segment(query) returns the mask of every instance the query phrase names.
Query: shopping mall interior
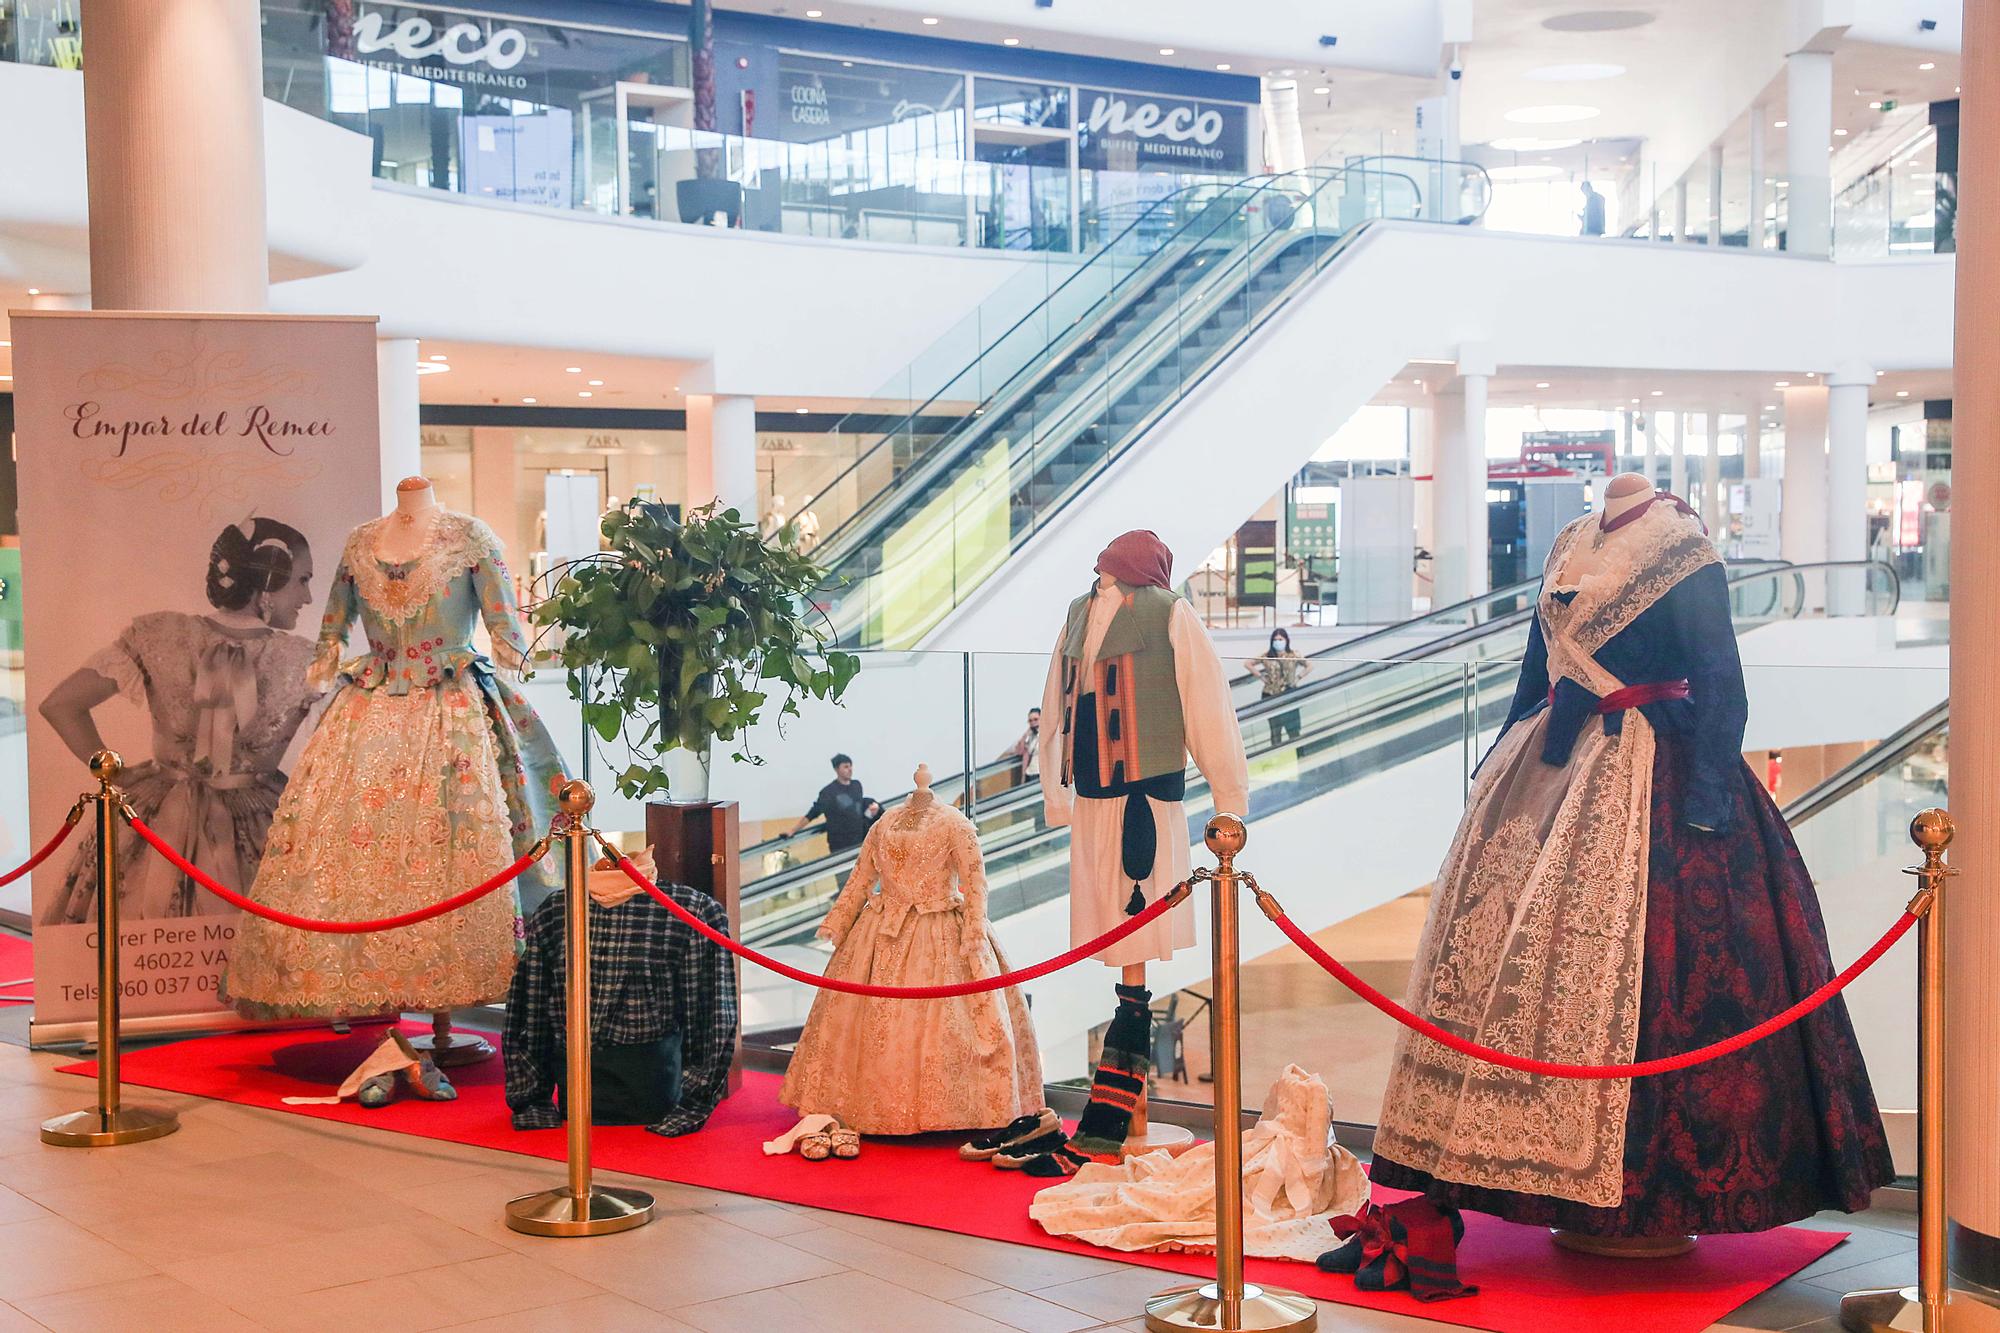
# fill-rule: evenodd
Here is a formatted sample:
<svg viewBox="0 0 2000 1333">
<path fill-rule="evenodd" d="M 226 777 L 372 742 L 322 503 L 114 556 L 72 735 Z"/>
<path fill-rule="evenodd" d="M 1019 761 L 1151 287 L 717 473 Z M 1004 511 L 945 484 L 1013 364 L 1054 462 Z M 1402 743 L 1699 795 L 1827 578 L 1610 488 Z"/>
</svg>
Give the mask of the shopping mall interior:
<svg viewBox="0 0 2000 1333">
<path fill-rule="evenodd" d="M 1999 632 L 2000 494 L 1981 437 L 2000 428 L 2000 7 L 1931 0 L 716 0 L 0 0 L 0 689 L 0 1029 L 0 1333 L 16 1328 L 928 1330 L 1351 1329 L 2000 1329 L 2000 835 L 2000 703 L 1979 647 Z"/>
</svg>

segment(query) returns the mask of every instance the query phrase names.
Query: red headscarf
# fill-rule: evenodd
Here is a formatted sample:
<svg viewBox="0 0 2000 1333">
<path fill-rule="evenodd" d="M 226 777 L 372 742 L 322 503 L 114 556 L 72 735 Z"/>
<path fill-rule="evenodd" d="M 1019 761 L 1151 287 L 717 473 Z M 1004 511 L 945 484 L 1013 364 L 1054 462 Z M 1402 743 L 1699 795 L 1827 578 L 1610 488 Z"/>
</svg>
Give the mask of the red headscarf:
<svg viewBox="0 0 2000 1333">
<path fill-rule="evenodd" d="M 1095 567 L 1097 573 L 1110 575 L 1121 582 L 1133 586 L 1146 586 L 1170 589 L 1171 551 L 1151 530 L 1131 530 L 1117 537 L 1101 553 Z"/>
</svg>

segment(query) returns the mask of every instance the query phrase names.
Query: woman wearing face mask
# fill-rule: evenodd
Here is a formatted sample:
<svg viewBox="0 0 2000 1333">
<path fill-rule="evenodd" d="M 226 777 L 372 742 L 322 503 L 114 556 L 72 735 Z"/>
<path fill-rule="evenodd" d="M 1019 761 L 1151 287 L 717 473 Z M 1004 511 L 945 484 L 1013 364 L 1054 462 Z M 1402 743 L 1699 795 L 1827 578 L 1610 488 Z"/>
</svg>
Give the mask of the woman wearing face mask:
<svg viewBox="0 0 2000 1333">
<path fill-rule="evenodd" d="M 120 694 L 148 711 L 153 729 L 153 758 L 127 769 L 121 784 L 139 816 L 204 870 L 239 892 L 252 884 L 284 778 L 278 765 L 314 699 L 304 679 L 314 651 L 313 641 L 292 632 L 311 597 L 312 557 L 305 536 L 283 522 L 259 516 L 222 530 L 210 551 L 205 591 L 210 613 L 154 612 L 137 617 L 118 638 L 54 688 L 40 712 L 80 761 L 105 747 L 93 712 Z M 180 874 L 130 832 L 120 841 L 120 908 L 127 921 L 214 913 L 228 908 Z M 95 919 L 96 836 L 87 830 L 69 864 L 62 888 L 42 915 L 42 924 L 75 924 Z"/>
<path fill-rule="evenodd" d="M 1244 666 L 1262 682 L 1262 698 L 1269 699 L 1291 691 L 1310 673 L 1311 663 L 1292 649 L 1288 632 L 1283 628 L 1275 628 L 1271 634 L 1266 653 L 1246 660 Z M 1275 749 L 1287 739 L 1296 739 L 1300 732 L 1300 713 L 1295 709 L 1279 714 L 1273 714 L 1267 719 L 1271 747 Z"/>
</svg>

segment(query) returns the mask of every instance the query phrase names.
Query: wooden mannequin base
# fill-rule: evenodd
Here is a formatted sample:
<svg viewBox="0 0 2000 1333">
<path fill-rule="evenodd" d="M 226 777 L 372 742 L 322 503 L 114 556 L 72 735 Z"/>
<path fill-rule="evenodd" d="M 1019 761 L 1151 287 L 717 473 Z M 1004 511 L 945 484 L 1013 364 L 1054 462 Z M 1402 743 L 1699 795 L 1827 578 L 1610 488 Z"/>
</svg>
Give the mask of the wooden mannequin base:
<svg viewBox="0 0 2000 1333">
<path fill-rule="evenodd" d="M 1554 1244 L 1571 1251 L 1603 1257 L 1635 1259 L 1659 1259 L 1675 1257 L 1689 1253 L 1695 1248 L 1697 1238 L 1693 1236 L 1639 1237 L 1600 1237 L 1555 1228 L 1551 1233 Z"/>
</svg>

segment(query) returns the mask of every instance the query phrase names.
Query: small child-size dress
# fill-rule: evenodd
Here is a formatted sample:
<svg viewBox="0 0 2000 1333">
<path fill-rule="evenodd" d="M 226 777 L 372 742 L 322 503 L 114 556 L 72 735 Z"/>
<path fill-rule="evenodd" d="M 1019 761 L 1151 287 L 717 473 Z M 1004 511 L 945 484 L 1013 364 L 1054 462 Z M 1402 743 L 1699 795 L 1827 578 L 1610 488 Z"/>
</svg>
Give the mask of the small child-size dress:
<svg viewBox="0 0 2000 1333">
<path fill-rule="evenodd" d="M 1044 1105 L 1039 1051 L 1027 1008 L 1017 986 L 945 999 L 879 998 L 820 990 L 789 1066 L 779 1100 L 803 1114 L 831 1114 L 862 1134 L 903 1135 L 935 1131 L 997 1128 Z M 824 974 L 830 978 L 896 987 L 944 985 L 1001 975 L 1008 967 L 988 924 L 983 862 L 971 820 L 922 790 L 869 829 L 848 882 L 817 933 L 838 946 Z"/>
<path fill-rule="evenodd" d="M 322 920 L 374 920 L 433 904 L 482 882 L 526 852 L 548 826 L 562 769 L 552 741 L 528 702 L 471 643 L 475 622 L 483 617 L 502 667 L 517 672 L 525 662 L 526 644 L 498 541 L 484 522 L 454 511 L 438 511 L 425 546 L 409 561 L 385 563 L 374 552 L 385 519 L 362 524 L 349 538 L 331 589 L 310 678 L 335 692 L 280 801 L 250 897 L 270 907 Z M 281 925 L 245 914 L 223 982 L 225 998 L 251 1017 L 334 1016 L 410 1010 L 438 1011 L 504 997 L 520 951 L 522 921 L 517 884 L 421 923 L 374 933 L 328 934 Z M 358 615 L 368 638 L 368 654 L 342 661 L 348 627 Z M 547 859 L 520 882 L 547 887 Z"/>
</svg>

